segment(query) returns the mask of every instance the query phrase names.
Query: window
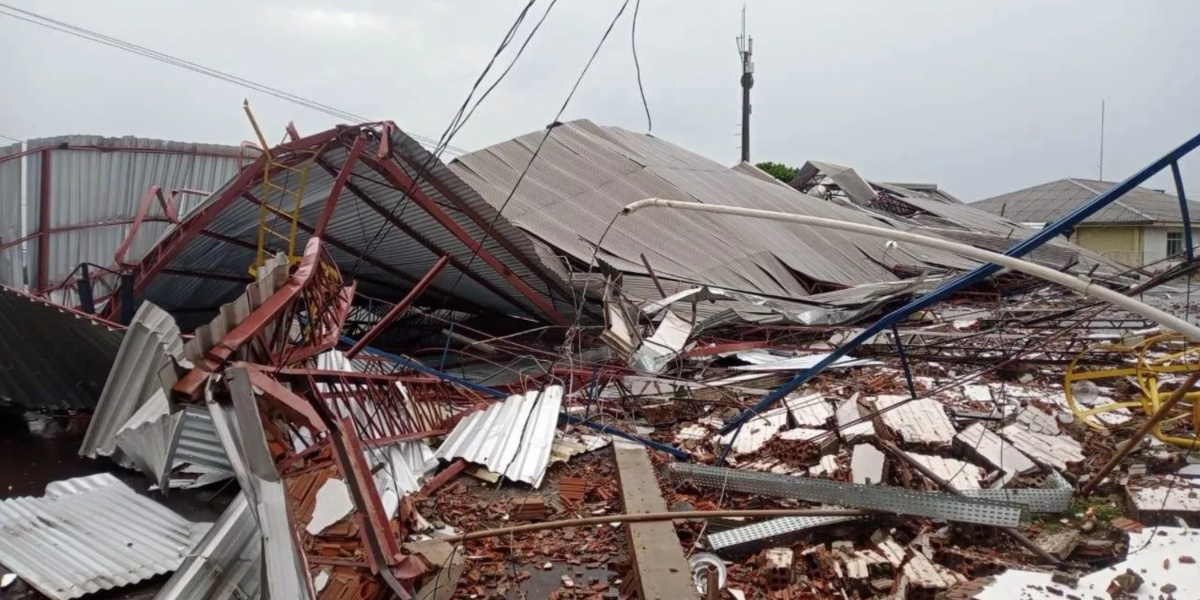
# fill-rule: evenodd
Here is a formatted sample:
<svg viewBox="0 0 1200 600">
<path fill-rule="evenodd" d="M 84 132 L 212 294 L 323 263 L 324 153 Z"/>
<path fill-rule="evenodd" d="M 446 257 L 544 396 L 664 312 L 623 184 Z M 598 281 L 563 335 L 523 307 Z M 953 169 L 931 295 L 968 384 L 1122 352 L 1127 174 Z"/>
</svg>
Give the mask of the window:
<svg viewBox="0 0 1200 600">
<path fill-rule="evenodd" d="M 1167 231 L 1166 251 L 1167 257 L 1173 257 L 1184 252 L 1184 237 L 1182 231 Z"/>
</svg>

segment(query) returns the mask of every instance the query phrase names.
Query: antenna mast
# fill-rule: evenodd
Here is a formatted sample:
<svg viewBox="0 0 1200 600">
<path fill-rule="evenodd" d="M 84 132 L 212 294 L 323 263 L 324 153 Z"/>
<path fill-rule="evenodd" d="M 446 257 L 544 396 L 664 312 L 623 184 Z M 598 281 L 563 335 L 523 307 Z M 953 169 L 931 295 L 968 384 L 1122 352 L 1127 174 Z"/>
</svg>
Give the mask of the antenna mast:
<svg viewBox="0 0 1200 600">
<path fill-rule="evenodd" d="M 741 151 L 741 162 L 750 162 L 750 116 L 751 112 L 750 97 L 750 91 L 753 86 L 753 72 L 752 51 L 753 43 L 752 38 L 747 36 L 746 17 L 746 7 L 744 3 L 742 14 L 742 33 L 737 38 L 738 51 L 742 64 L 742 72 L 740 82 L 742 89 Z"/>
</svg>

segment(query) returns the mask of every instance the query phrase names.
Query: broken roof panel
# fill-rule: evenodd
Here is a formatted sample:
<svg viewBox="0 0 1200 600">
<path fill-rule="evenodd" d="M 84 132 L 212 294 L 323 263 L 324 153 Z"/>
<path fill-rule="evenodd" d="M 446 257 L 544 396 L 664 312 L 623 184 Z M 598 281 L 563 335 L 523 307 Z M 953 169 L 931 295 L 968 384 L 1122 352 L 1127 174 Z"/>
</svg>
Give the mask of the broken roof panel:
<svg viewBox="0 0 1200 600">
<path fill-rule="evenodd" d="M 119 326 L 53 304 L 0 285 L 0 364 L 0 404 L 16 405 L 32 410 L 77 410 L 94 406 L 103 389 L 125 333 Z"/>
<path fill-rule="evenodd" d="M 65 600 L 133 584 L 175 570 L 210 526 L 206 523 L 191 523 L 159 504 L 138 494 L 108 473 L 50 483 L 42 498 L 22 497 L 0 501 L 0 562 L 42 593 L 55 600 Z"/>
<path fill-rule="evenodd" d="M 438 273 L 419 302 L 439 306 L 443 300 L 448 306 L 550 319 L 549 310 L 569 314 L 572 306 L 562 282 L 543 268 L 528 237 L 516 229 L 489 204 L 411 138 L 392 126 L 374 126 L 327 131 L 304 139 L 316 140 L 301 150 L 321 152 L 319 165 L 308 167 L 297 247 L 304 247 L 323 210 L 339 170 L 346 164 L 354 139 L 368 139 L 345 188 L 341 192 L 324 237 L 325 249 L 349 278 L 357 278 L 359 292 L 388 300 L 398 300 L 445 254 L 452 261 Z M 248 197 L 263 198 L 262 180 L 238 176 L 212 195 L 172 234 L 160 240 L 150 263 L 142 265 L 138 291 L 168 310 L 213 309 L 240 293 L 246 270 L 255 260 L 260 207 Z M 392 152 L 383 159 L 377 159 L 383 137 Z M 286 173 L 271 176 L 275 184 L 285 185 Z M 483 239 L 482 249 L 477 254 L 474 244 Z M 422 172 L 419 187 L 410 184 Z M 493 256 L 502 269 L 488 262 Z"/>
<path fill-rule="evenodd" d="M 553 126 L 548 138 L 511 201 L 508 194 L 545 132 L 536 132 L 457 158 L 449 167 L 495 206 L 508 202 L 504 215 L 521 228 L 561 250 L 583 265 L 590 262 L 596 245 L 615 215 L 628 203 L 652 197 L 790 211 L 863 223 L 879 223 L 864 214 L 812 198 L 765 180 L 730 169 L 654 137 L 580 120 Z M 970 262 L 946 253 L 892 250 L 888 257 L 884 239 L 794 225 L 693 213 L 661 211 L 652 218 L 619 218 L 605 236 L 599 257 L 622 271 L 645 274 L 640 254 L 645 253 L 654 270 L 663 278 L 707 283 L 741 291 L 787 297 L 801 297 L 810 292 L 802 279 L 849 286 L 897 279 L 877 263 L 898 261 L 925 267 L 924 258 L 965 268 Z"/>
<path fill-rule="evenodd" d="M 1037 185 L 975 202 L 970 206 L 1020 222 L 1047 223 L 1058 219 L 1118 184 L 1109 182 L 1069 178 Z M 1163 192 L 1141 187 L 1137 187 L 1084 220 L 1084 224 L 1177 224 L 1182 222 L 1178 198 Z M 1189 210 L 1193 215 L 1200 211 L 1200 203 L 1189 201 Z"/>
</svg>

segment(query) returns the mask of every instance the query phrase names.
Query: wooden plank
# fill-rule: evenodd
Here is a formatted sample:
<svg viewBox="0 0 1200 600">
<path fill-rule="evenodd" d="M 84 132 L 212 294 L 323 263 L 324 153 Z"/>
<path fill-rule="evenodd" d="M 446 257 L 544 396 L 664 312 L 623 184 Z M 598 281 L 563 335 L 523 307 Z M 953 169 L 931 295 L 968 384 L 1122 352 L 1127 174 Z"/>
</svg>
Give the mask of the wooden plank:
<svg viewBox="0 0 1200 600">
<path fill-rule="evenodd" d="M 679 600 L 699 597 L 692 581 L 690 569 L 672 521 L 639 523 L 626 523 L 625 527 L 641 600 Z M 619 442 L 614 445 L 625 514 L 643 514 L 667 512 L 667 507 L 656 479 L 653 466 L 645 447 Z"/>
</svg>

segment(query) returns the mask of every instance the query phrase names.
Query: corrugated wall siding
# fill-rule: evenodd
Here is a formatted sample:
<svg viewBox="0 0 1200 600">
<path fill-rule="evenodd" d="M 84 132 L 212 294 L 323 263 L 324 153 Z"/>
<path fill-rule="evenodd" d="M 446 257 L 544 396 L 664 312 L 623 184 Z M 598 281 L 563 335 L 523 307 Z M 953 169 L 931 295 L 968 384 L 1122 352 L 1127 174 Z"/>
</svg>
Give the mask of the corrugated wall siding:
<svg viewBox="0 0 1200 600">
<path fill-rule="evenodd" d="M 216 190 L 238 172 L 238 147 L 156 140 L 132 137 L 112 138 L 82 135 L 73 135 L 30 140 L 26 145 L 29 150 L 46 149 L 0 164 L 0 235 L 7 239 L 19 238 L 22 170 L 24 175 L 27 209 L 24 219 L 24 236 L 38 232 L 42 224 L 42 192 L 47 189 L 49 204 L 45 226 L 56 231 L 43 240 L 31 240 L 26 244 L 29 282 L 11 265 L 19 263 L 19 247 L 0 254 L 0 283 L 14 287 L 37 283 L 40 270 L 45 269 L 43 280 L 52 284 L 65 279 L 82 261 L 111 266 L 114 253 L 129 231 L 128 221 L 136 217 L 143 195 L 156 184 L 168 192 L 175 189 Z M 141 227 L 125 258 L 138 260 L 170 226 L 161 222 L 147 222 Z M 181 199 L 181 214 L 199 204 L 201 197 L 184 195 Z M 47 265 L 40 265 L 38 245 L 48 244 Z M 0 156 L 13 153 L 20 145 L 0 149 Z M 150 215 L 162 215 L 156 205 Z M 96 227 L 60 230 L 85 225 Z"/>
</svg>

